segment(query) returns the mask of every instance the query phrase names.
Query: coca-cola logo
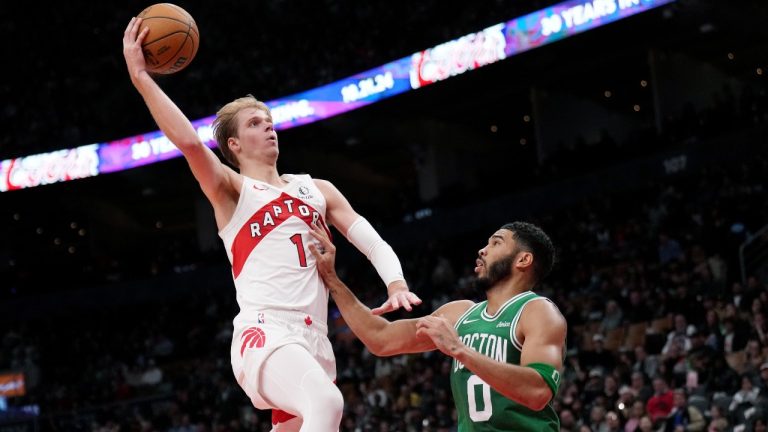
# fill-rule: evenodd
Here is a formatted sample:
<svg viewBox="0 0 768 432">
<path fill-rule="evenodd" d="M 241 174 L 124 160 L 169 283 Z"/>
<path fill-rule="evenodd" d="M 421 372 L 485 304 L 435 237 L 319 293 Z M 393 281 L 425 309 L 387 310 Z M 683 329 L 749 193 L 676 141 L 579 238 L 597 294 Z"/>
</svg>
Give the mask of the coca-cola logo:
<svg viewBox="0 0 768 432">
<path fill-rule="evenodd" d="M 72 149 L 68 149 L 13 159 L 5 160 L 0 163 L 0 192 L 38 186 L 98 175 L 99 158 L 98 153 L 98 144 L 93 144 Z"/>
<path fill-rule="evenodd" d="M 506 58 L 506 39 L 504 33 L 504 24 L 498 24 L 478 32 L 467 35 L 413 55 L 411 61 L 410 79 L 412 88 L 418 88 L 486 65 Z"/>
</svg>

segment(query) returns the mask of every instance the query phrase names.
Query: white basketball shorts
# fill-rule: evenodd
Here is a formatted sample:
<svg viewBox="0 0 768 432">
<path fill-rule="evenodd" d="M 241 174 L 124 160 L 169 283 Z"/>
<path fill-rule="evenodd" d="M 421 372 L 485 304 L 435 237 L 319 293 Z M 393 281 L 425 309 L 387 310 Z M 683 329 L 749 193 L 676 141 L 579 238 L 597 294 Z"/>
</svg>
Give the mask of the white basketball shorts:
<svg viewBox="0 0 768 432">
<path fill-rule="evenodd" d="M 336 378 L 336 365 L 332 347 L 328 338 L 326 324 L 302 312 L 265 310 L 257 313 L 257 322 L 236 327 L 233 336 L 231 348 L 231 360 L 233 372 L 238 383 L 248 396 L 257 409 L 280 409 L 269 404 L 259 392 L 259 382 L 263 364 L 276 349 L 289 344 L 297 344 L 305 348 L 317 361 L 333 382 Z"/>
</svg>

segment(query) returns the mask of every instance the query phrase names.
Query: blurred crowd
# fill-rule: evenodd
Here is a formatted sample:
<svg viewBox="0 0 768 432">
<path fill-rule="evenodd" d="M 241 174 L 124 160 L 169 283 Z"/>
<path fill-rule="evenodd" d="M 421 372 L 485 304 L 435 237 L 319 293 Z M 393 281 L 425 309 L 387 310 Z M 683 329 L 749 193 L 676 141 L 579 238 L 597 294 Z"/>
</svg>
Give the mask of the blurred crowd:
<svg viewBox="0 0 768 432">
<path fill-rule="evenodd" d="M 540 292 L 554 300 L 569 322 L 568 351 L 561 389 L 554 401 L 564 431 L 764 431 L 768 409 L 768 294 L 765 277 L 751 274 L 743 281 L 739 269 L 738 246 L 768 222 L 768 199 L 764 173 L 768 171 L 768 159 L 763 153 L 746 162 L 660 180 L 635 191 L 604 196 L 534 218 L 556 242 L 562 259 Z M 0 369 L 24 370 L 30 395 L 9 400 L 12 406 L 38 404 L 43 425 L 61 430 L 220 431 L 269 430 L 270 414 L 254 410 L 232 377 L 228 359 L 232 318 L 236 312 L 233 293 L 227 281 L 187 297 L 128 307 L 105 307 L 85 316 L 39 320 L 17 323 L 3 333 Z M 448 383 L 449 360 L 439 352 L 390 358 L 375 358 L 352 336 L 331 304 L 329 321 L 338 364 L 338 384 L 345 397 L 344 431 L 455 431 L 455 413 Z M 426 301 L 418 316 L 454 298 L 482 298 L 472 287 L 472 260 L 489 233 L 475 231 L 458 235 L 450 233 L 400 252 L 412 288 Z M 369 306 L 381 302 L 384 291 L 368 264 L 360 256 L 340 263 L 342 276 Z"/>
</svg>

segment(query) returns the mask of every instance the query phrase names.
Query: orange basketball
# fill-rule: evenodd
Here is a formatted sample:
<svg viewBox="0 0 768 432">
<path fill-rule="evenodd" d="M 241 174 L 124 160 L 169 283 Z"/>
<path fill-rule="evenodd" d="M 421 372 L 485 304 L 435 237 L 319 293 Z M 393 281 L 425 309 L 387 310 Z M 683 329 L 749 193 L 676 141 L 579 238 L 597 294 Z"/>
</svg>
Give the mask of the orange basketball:
<svg viewBox="0 0 768 432">
<path fill-rule="evenodd" d="M 142 48 L 146 62 L 148 72 L 162 74 L 169 74 L 177 72 L 185 68 L 195 56 L 199 45 L 199 33 L 195 22 L 191 15 L 180 7 L 169 3 L 160 3 L 147 7 L 137 16 L 142 19 L 141 30 L 148 26 L 149 30 L 142 44 Z"/>
</svg>

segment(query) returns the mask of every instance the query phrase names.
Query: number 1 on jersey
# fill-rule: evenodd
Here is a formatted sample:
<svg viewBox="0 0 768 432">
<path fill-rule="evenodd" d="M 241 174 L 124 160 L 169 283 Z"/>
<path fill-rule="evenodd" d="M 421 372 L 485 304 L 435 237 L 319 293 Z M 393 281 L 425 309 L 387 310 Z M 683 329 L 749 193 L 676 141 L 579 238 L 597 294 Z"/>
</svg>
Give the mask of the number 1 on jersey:
<svg viewBox="0 0 768 432">
<path fill-rule="evenodd" d="M 299 258 L 299 263 L 301 267 L 307 267 L 307 262 L 306 257 L 305 250 L 302 237 L 300 233 L 296 233 L 290 237 L 290 240 L 296 245 Z"/>
</svg>

